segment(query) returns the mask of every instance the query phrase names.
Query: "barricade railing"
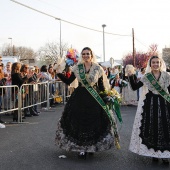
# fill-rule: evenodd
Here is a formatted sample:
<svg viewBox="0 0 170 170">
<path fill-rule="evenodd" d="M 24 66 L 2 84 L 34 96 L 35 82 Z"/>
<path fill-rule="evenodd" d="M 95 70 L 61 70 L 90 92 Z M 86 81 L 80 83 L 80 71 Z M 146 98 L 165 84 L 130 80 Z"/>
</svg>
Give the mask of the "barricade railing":
<svg viewBox="0 0 170 170">
<path fill-rule="evenodd" d="M 18 110 L 18 94 L 19 90 L 18 86 L 14 85 L 9 85 L 7 86 L 0 86 L 0 114 L 5 113 L 11 112 L 17 110 Z"/>
<path fill-rule="evenodd" d="M 49 96 L 50 102 L 54 102 L 61 103 L 65 104 L 65 84 L 61 81 L 52 80 L 48 82 L 49 84 Z"/>
<path fill-rule="evenodd" d="M 30 109 L 39 105 L 41 105 L 41 107 L 45 107 L 47 111 L 50 107 L 50 103 L 51 101 L 59 98 L 60 100 L 57 102 L 65 104 L 66 99 L 65 94 L 65 85 L 62 81 L 52 80 L 53 81 L 39 82 L 41 83 L 31 84 L 23 84 L 19 89 L 17 85 L 4 86 L 0 86 L 0 103 L 2 107 L 1 106 L 0 114 L 5 113 L 13 112 L 14 111 L 18 111 L 18 119 L 17 123 L 22 122 L 22 116 L 24 112 L 25 111 L 29 108 Z"/>
<path fill-rule="evenodd" d="M 37 105 L 41 105 L 41 107 L 47 110 L 49 110 L 50 106 L 50 102 L 53 102 L 54 99 L 58 97 L 62 98 L 61 102 L 59 102 L 64 104 L 65 93 L 64 90 L 64 84 L 62 81 L 50 80 L 52 81 L 48 81 L 34 84 L 23 84 L 20 89 L 20 95 L 21 93 L 20 101 L 21 105 L 19 109 L 20 113 L 23 112 L 27 112 L 28 107 L 30 112 L 32 112 Z M 58 93 L 54 93 L 57 91 L 58 91 Z M 22 120 L 22 115 L 21 117 L 21 122 Z"/>
</svg>

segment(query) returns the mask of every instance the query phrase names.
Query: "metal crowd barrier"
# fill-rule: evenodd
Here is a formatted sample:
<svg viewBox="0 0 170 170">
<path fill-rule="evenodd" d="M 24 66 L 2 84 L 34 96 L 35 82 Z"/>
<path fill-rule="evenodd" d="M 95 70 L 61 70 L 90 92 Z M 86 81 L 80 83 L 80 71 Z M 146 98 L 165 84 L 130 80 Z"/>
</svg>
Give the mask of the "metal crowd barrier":
<svg viewBox="0 0 170 170">
<path fill-rule="evenodd" d="M 66 98 L 70 96 L 69 90 L 67 94 L 66 93 L 66 85 L 61 81 L 51 80 L 53 81 L 49 81 L 33 84 L 23 84 L 20 88 L 20 90 L 17 85 L 5 86 L 0 86 L 0 92 L 3 91 L 0 95 L 1 106 L 0 114 L 12 112 L 16 110 L 18 111 L 18 123 L 23 121 L 22 120 L 22 115 L 25 109 L 30 109 L 33 107 L 37 107 L 37 105 L 41 105 L 41 107 L 45 107 L 47 110 L 50 109 L 50 102 L 52 102 L 57 103 L 55 102 L 66 104 L 64 103 L 68 100 Z"/>
<path fill-rule="evenodd" d="M 2 113 L 6 113 L 11 112 L 17 110 L 18 110 L 18 94 L 19 90 L 18 86 L 14 85 L 10 85 L 6 86 L 0 86 L 0 114 Z"/>
</svg>

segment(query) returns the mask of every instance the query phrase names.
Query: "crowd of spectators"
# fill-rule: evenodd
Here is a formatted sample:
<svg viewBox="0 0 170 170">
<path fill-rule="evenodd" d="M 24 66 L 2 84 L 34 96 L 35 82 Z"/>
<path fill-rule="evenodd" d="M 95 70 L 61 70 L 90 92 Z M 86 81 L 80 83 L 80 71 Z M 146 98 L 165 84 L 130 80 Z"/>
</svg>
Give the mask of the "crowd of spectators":
<svg viewBox="0 0 170 170">
<path fill-rule="evenodd" d="M 27 86 L 23 89 L 22 96 L 25 99 L 23 105 L 24 106 L 26 105 L 26 101 L 30 101 L 28 100 L 31 96 L 31 93 L 27 92 L 33 89 L 34 93 L 39 93 L 38 92 L 38 91 L 34 89 L 39 87 L 35 85 L 38 83 L 55 80 L 58 80 L 54 69 L 53 68 L 54 64 L 46 65 L 42 65 L 41 67 L 35 66 L 30 66 L 27 64 L 22 64 L 18 62 L 15 63 L 7 62 L 6 66 L 2 63 L 0 63 L 0 86 L 6 86 L 15 85 L 19 87 L 19 88 L 24 84 L 34 84 L 34 86 Z M 17 96 L 18 92 L 18 88 L 5 88 L 8 90 L 4 91 L 3 90 L 5 89 L 0 89 L 0 112 L 2 112 L 2 101 L 5 101 L 3 105 L 3 110 L 8 110 L 8 108 L 11 108 L 10 103 L 10 99 L 15 100 L 15 105 L 17 106 L 18 105 Z M 29 107 L 24 109 L 22 117 L 23 119 L 27 117 L 38 116 L 40 112 L 37 109 L 37 105 L 33 105 L 35 106 Z M 18 110 L 16 110 L 12 112 L 13 117 L 13 121 L 18 121 Z M 53 95 L 55 93 L 55 89 L 53 84 L 51 82 L 50 86 L 51 92 Z M 51 99 L 50 100 L 50 107 L 54 107 L 56 104 L 53 98 Z M 47 102 L 45 102 L 41 104 L 41 109 L 46 109 L 47 105 Z M 4 122 L 1 118 L 1 113 L 0 115 L 0 123 L 4 123 Z M 46 93 L 42 92 L 41 91 L 42 99 Z M 36 97 L 33 98 L 34 102 L 35 104 L 36 102 Z M 5 113 L 6 115 L 10 115 L 10 113 Z M 34 94 L 34 96 L 38 95 Z"/>
</svg>

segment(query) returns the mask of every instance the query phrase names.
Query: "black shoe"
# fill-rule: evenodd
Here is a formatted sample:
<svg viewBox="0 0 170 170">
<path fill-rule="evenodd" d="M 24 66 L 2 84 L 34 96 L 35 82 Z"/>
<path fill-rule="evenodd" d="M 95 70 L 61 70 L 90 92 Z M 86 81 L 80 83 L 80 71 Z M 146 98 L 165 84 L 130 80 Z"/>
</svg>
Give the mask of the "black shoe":
<svg viewBox="0 0 170 170">
<path fill-rule="evenodd" d="M 5 123 L 5 122 L 0 119 L 0 123 Z"/>
<path fill-rule="evenodd" d="M 17 123 L 18 119 L 18 112 L 19 111 L 15 110 L 12 115 L 13 115 L 13 121 L 16 121 Z"/>
<path fill-rule="evenodd" d="M 80 152 L 78 155 L 79 160 L 80 159 L 82 159 L 86 160 L 86 157 L 87 153 L 85 152 Z"/>
<path fill-rule="evenodd" d="M 30 114 L 34 116 L 39 116 L 39 114 L 35 112 L 34 112 Z"/>
<path fill-rule="evenodd" d="M 163 158 L 165 159 L 162 159 L 163 164 L 168 165 L 169 165 L 169 162 L 167 158 Z"/>
<path fill-rule="evenodd" d="M 94 155 L 94 152 L 88 152 L 89 155 L 92 156 Z"/>
<path fill-rule="evenodd" d="M 17 121 L 16 122 L 19 120 L 17 119 L 19 118 L 13 118 L 13 122 Z"/>
<path fill-rule="evenodd" d="M 18 122 L 18 119 L 19 118 L 13 118 L 13 122 Z M 21 119 L 19 122 L 25 122 L 23 120 L 21 121 Z"/>
<path fill-rule="evenodd" d="M 158 162 L 160 160 L 157 158 L 153 157 L 152 160 L 154 162 Z"/>
<path fill-rule="evenodd" d="M 57 106 L 53 104 L 51 105 L 49 106 L 51 107 L 55 107 Z"/>
<path fill-rule="evenodd" d="M 25 114 L 25 117 L 32 117 L 32 115 L 30 114 Z"/>
</svg>

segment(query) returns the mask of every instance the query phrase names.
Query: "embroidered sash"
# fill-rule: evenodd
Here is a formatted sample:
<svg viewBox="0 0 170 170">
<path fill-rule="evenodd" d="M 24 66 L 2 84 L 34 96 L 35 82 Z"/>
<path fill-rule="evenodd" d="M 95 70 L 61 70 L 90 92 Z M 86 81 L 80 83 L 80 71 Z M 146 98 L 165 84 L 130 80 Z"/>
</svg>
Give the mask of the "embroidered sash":
<svg viewBox="0 0 170 170">
<path fill-rule="evenodd" d="M 162 97 L 170 103 L 170 95 L 162 88 L 158 82 L 151 73 L 147 73 L 146 75 L 147 79 L 150 83 L 157 91 Z"/>
<path fill-rule="evenodd" d="M 120 148 L 119 141 L 119 137 L 117 128 L 115 120 L 113 119 L 106 104 L 105 104 L 103 100 L 93 87 L 90 86 L 86 79 L 84 69 L 83 64 L 80 64 L 78 65 L 80 77 L 82 81 L 82 82 L 87 90 L 94 98 L 100 105 L 104 110 L 106 112 L 112 126 L 114 131 L 115 140 L 115 144 L 118 149 Z"/>
</svg>

